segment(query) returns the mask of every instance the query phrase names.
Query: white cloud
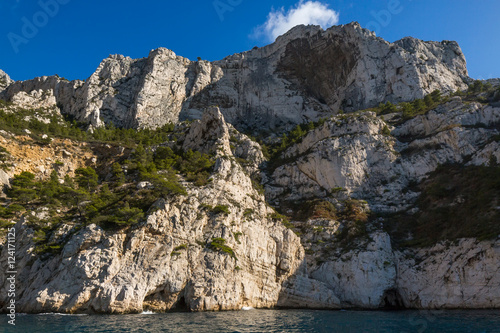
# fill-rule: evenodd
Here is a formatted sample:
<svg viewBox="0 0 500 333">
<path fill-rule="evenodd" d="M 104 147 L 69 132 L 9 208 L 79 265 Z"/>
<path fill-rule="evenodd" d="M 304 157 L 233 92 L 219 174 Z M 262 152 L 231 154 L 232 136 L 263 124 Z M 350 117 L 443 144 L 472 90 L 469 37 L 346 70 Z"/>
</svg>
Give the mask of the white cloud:
<svg viewBox="0 0 500 333">
<path fill-rule="evenodd" d="M 254 38 L 259 38 L 263 36 L 270 41 L 274 41 L 278 36 L 283 34 L 292 28 L 300 24 L 309 25 L 319 25 L 325 29 L 333 25 L 338 24 L 339 20 L 339 13 L 329 8 L 327 4 L 322 3 L 318 1 L 309 1 L 305 2 L 302 0 L 292 8 L 290 8 L 286 13 L 283 7 L 277 10 L 272 10 L 269 14 L 266 22 L 262 25 L 256 28 L 253 35 Z"/>
</svg>

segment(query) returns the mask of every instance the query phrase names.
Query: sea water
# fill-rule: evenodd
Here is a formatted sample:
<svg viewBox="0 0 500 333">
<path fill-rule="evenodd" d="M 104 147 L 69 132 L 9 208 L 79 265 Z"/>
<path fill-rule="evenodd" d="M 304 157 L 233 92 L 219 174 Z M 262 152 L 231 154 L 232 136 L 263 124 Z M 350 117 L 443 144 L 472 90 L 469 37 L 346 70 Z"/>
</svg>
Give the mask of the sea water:
<svg viewBox="0 0 500 333">
<path fill-rule="evenodd" d="M 304 310 L 256 310 L 249 308 L 248 311 L 227 312 L 175 313 L 156 314 L 151 312 L 133 315 L 67 315 L 51 314 L 29 315 L 18 314 L 15 327 L 8 324 L 6 315 L 0 327 L 0 331 L 29 333 L 44 332 L 189 332 L 201 333 L 211 332 L 371 332 L 469 332 L 500 332 L 500 310 L 442 311 L 326 311 Z"/>
</svg>

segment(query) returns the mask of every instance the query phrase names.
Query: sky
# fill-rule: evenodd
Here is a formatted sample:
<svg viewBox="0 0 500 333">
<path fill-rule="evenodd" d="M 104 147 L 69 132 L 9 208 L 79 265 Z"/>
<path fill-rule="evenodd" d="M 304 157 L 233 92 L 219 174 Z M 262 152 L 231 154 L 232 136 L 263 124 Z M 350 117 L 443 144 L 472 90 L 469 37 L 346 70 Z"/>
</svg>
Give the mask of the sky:
<svg viewBox="0 0 500 333">
<path fill-rule="evenodd" d="M 409 36 L 425 40 L 456 40 L 460 45 L 467 59 L 470 76 L 476 79 L 500 78 L 500 0 L 369 0 L 364 1 L 330 0 L 295 0 L 291 1 L 237 0 L 142 1 L 120 0 L 0 0 L 0 67 L 15 80 L 24 80 L 39 76 L 57 74 L 68 79 L 86 79 L 94 72 L 102 60 L 112 54 L 121 54 L 135 58 L 146 57 L 151 49 L 162 47 L 169 48 L 179 55 L 195 60 L 199 57 L 208 60 L 219 60 L 230 54 L 246 51 L 256 46 L 264 46 L 296 24 L 316 24 L 326 28 L 335 24 L 344 24 L 356 21 L 390 42 Z"/>
</svg>

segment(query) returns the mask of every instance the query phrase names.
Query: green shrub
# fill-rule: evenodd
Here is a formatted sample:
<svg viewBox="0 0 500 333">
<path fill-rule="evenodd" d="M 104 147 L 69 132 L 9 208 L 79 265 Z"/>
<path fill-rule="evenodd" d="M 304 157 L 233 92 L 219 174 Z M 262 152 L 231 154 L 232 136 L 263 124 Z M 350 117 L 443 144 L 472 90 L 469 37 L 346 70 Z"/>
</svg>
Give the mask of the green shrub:
<svg viewBox="0 0 500 333">
<path fill-rule="evenodd" d="M 233 258 L 237 260 L 236 256 L 233 250 L 233 249 L 226 245 L 225 246 L 226 240 L 224 239 L 219 237 L 217 238 L 213 238 L 210 244 L 209 243 L 209 248 L 214 251 L 222 252 L 228 254 Z"/>
<path fill-rule="evenodd" d="M 102 215 L 94 214 L 97 216 L 91 221 L 96 224 L 97 224 L 106 229 L 109 228 L 121 228 L 133 225 L 138 223 L 144 216 L 144 212 L 140 209 L 136 207 L 130 207 L 129 202 L 126 202 L 113 209 L 108 212 L 109 215 Z"/>
<path fill-rule="evenodd" d="M 120 225 L 130 225 L 138 223 L 140 219 L 144 218 L 144 212 L 138 208 L 134 207 L 130 207 L 128 202 L 125 202 L 124 206 L 123 207 L 118 209 L 115 213 L 115 218 L 114 223 Z"/>
<path fill-rule="evenodd" d="M 332 194 L 336 194 L 341 192 L 345 192 L 347 190 L 341 187 L 336 187 L 334 188 L 333 188 L 330 190 Z"/>
<path fill-rule="evenodd" d="M 253 209 L 247 208 L 249 209 L 245 209 L 244 213 L 243 211 L 243 216 L 247 218 L 253 215 L 254 211 Z"/>
<path fill-rule="evenodd" d="M 430 95 L 434 103 L 440 103 L 442 100 L 442 93 L 438 90 L 434 90 Z"/>
<path fill-rule="evenodd" d="M 294 228 L 293 224 L 291 224 L 288 218 L 284 215 L 277 213 L 279 212 L 274 212 L 267 217 L 271 218 L 274 221 L 278 221 L 282 223 L 285 227 L 290 229 Z"/>
<path fill-rule="evenodd" d="M 175 154 L 173 150 L 169 147 L 158 147 L 154 155 L 154 161 L 159 169 L 161 170 L 170 169 L 174 167 L 179 157 L 179 156 Z"/>
<path fill-rule="evenodd" d="M 98 176 L 96 172 L 93 168 L 89 167 L 85 168 L 80 168 L 76 170 L 75 169 L 76 178 L 76 182 L 79 186 L 79 187 L 88 191 L 88 192 L 92 192 L 95 191 L 98 185 Z"/>
<path fill-rule="evenodd" d="M 251 177 L 252 186 L 260 195 L 264 195 L 265 191 L 265 190 L 264 186 L 260 183 L 260 176 L 259 179 L 256 179 L 255 176 L 253 177 Z"/>
<path fill-rule="evenodd" d="M 199 209 L 211 211 L 213 210 L 213 206 L 212 206 L 208 204 L 202 203 L 199 205 Z"/>
<path fill-rule="evenodd" d="M 382 115 L 395 112 L 400 111 L 402 112 L 403 120 L 407 120 L 414 117 L 418 115 L 424 114 L 433 109 L 437 107 L 439 104 L 447 101 L 447 99 L 443 99 L 440 90 L 435 90 L 430 94 L 426 95 L 423 99 L 417 99 L 410 103 L 406 102 L 401 103 L 396 106 L 389 102 L 385 103 L 386 104 L 381 103 L 378 108 L 375 108 L 375 110 L 378 115 Z"/>
<path fill-rule="evenodd" d="M 46 240 L 46 233 L 42 230 L 41 229 L 36 231 L 35 232 L 33 237 L 33 241 L 36 243 L 40 243 Z"/>
<path fill-rule="evenodd" d="M 394 113 L 398 111 L 397 106 L 388 101 L 385 104 L 381 103 L 379 105 L 379 109 L 378 114 L 382 115 L 387 114 Z"/>
<path fill-rule="evenodd" d="M 424 102 L 427 108 L 433 107 L 434 103 L 432 96 L 429 94 L 424 97 Z"/>
<path fill-rule="evenodd" d="M 476 80 L 470 85 L 469 86 L 469 92 L 474 93 L 479 93 L 485 90 L 485 87 L 482 81 L 480 80 Z"/>
<path fill-rule="evenodd" d="M 220 214 L 229 215 L 230 213 L 229 209 L 227 205 L 216 205 L 211 211 L 212 213 L 217 215 Z"/>
<path fill-rule="evenodd" d="M 146 146 L 163 143 L 168 140 L 176 125 L 170 123 L 156 130 L 144 129 L 140 130 L 117 128 L 112 124 L 95 129 L 92 133 L 85 131 L 88 125 L 83 123 L 79 123 L 69 118 L 64 119 L 58 115 L 47 116 L 46 110 L 32 110 L 17 108 L 16 112 L 12 112 L 8 113 L 0 109 L 0 129 L 17 134 L 23 134 L 23 129 L 29 129 L 36 138 L 44 134 L 56 137 L 66 138 L 79 141 L 91 141 L 115 143 L 126 146 L 133 146 L 139 143 Z M 41 114 L 50 119 L 49 125 L 33 117 L 37 113 Z M 2 101 L 0 106 L 5 106 L 10 104 Z M 32 118 L 29 120 L 24 120 L 28 117 Z"/>
<path fill-rule="evenodd" d="M 342 213 L 343 218 L 344 218 L 351 221 L 358 221 L 364 223 L 368 221 L 368 215 L 366 211 L 364 209 L 361 201 L 353 199 L 350 199 L 345 202 L 345 208 L 343 212 Z"/>
<path fill-rule="evenodd" d="M 239 239 L 239 237 L 243 235 L 243 233 L 239 232 L 235 232 L 237 233 L 233 233 L 233 235 L 235 239 L 238 244 L 242 244 L 241 243 Z"/>
<path fill-rule="evenodd" d="M 21 174 L 15 175 L 11 183 L 11 188 L 7 192 L 8 195 L 16 201 L 21 202 L 19 203 L 27 204 L 39 198 L 36 189 L 37 183 L 34 181 L 35 175 L 29 172 L 22 172 Z"/>
<path fill-rule="evenodd" d="M 17 217 L 21 214 L 25 212 L 27 210 L 22 205 L 16 204 L 12 204 L 6 207 L 4 211 L 5 216 L 4 214 L 2 217 L 6 218 L 10 218 Z"/>
<path fill-rule="evenodd" d="M 5 171 L 7 171 L 11 166 L 12 168 L 12 164 L 8 162 L 9 158 L 10 158 L 10 154 L 4 147 L 0 147 L 0 169 L 2 169 Z"/>
<path fill-rule="evenodd" d="M 188 246 L 187 244 L 182 244 L 180 245 L 176 247 L 175 247 L 173 251 L 176 251 L 185 250 L 189 247 Z"/>
<path fill-rule="evenodd" d="M 35 247 L 35 253 L 39 255 L 50 254 L 56 254 L 61 253 L 63 248 L 63 244 L 56 244 L 52 243 L 50 244 L 40 244 Z"/>
<path fill-rule="evenodd" d="M 177 158 L 176 166 L 181 173 L 185 175 L 187 180 L 193 182 L 197 186 L 202 186 L 206 185 L 209 181 L 210 174 L 215 163 L 215 160 L 208 155 L 207 154 L 203 154 L 198 151 L 193 152 L 192 150 L 189 150 L 182 155 L 183 156 Z"/>
<path fill-rule="evenodd" d="M 115 185 L 118 186 L 125 184 L 126 178 L 121 165 L 118 163 L 114 163 L 112 166 L 112 173 L 115 181 Z"/>
<path fill-rule="evenodd" d="M 311 218 L 317 219 L 321 218 L 322 219 L 329 219 L 333 220 L 337 219 L 337 210 L 335 206 L 330 202 L 328 201 L 323 200 L 316 202 L 313 204 L 313 208 L 311 216 Z"/>
<path fill-rule="evenodd" d="M 180 184 L 176 174 L 172 169 L 168 169 L 170 170 L 165 170 L 160 174 L 156 172 L 141 172 L 141 179 L 144 181 L 148 181 L 152 183 L 154 187 L 154 191 L 158 196 L 165 197 L 172 195 L 187 195 L 185 188 Z"/>
<path fill-rule="evenodd" d="M 4 234 L 6 229 L 7 230 L 14 226 L 16 222 L 5 220 L 4 220 L 0 218 L 0 235 L 3 229 Z M 0 207 L 0 211 L 1 213 L 1 209 Z"/>
<path fill-rule="evenodd" d="M 386 136 L 390 136 L 391 134 L 391 132 L 387 125 L 384 125 L 383 129 L 382 130 L 382 134 Z"/>
<path fill-rule="evenodd" d="M 301 142 L 303 138 L 308 132 L 320 127 L 326 122 L 325 117 L 315 122 L 312 122 L 300 124 L 295 127 L 289 132 L 282 135 L 279 141 L 271 146 L 266 146 L 261 143 L 262 150 L 265 157 L 270 160 L 274 160 L 278 159 L 281 154 L 287 149 L 293 145 Z M 271 161 L 271 165 L 276 164 Z"/>
</svg>

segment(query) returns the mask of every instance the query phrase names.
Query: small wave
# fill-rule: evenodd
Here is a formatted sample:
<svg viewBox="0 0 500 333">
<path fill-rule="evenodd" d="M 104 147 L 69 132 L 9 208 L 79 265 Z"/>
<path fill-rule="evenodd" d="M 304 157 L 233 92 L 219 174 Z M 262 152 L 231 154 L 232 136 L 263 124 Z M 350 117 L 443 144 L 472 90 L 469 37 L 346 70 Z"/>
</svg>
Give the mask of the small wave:
<svg viewBox="0 0 500 333">
<path fill-rule="evenodd" d="M 63 316 L 87 316 L 87 314 L 75 314 L 59 313 L 41 313 L 37 315 L 46 315 Z"/>
<path fill-rule="evenodd" d="M 143 312 L 139 314 L 143 315 L 149 315 L 156 314 L 152 311 L 143 311 Z"/>
<path fill-rule="evenodd" d="M 252 307 L 243 306 L 241 310 L 245 311 L 254 310 L 254 308 Z"/>
</svg>

